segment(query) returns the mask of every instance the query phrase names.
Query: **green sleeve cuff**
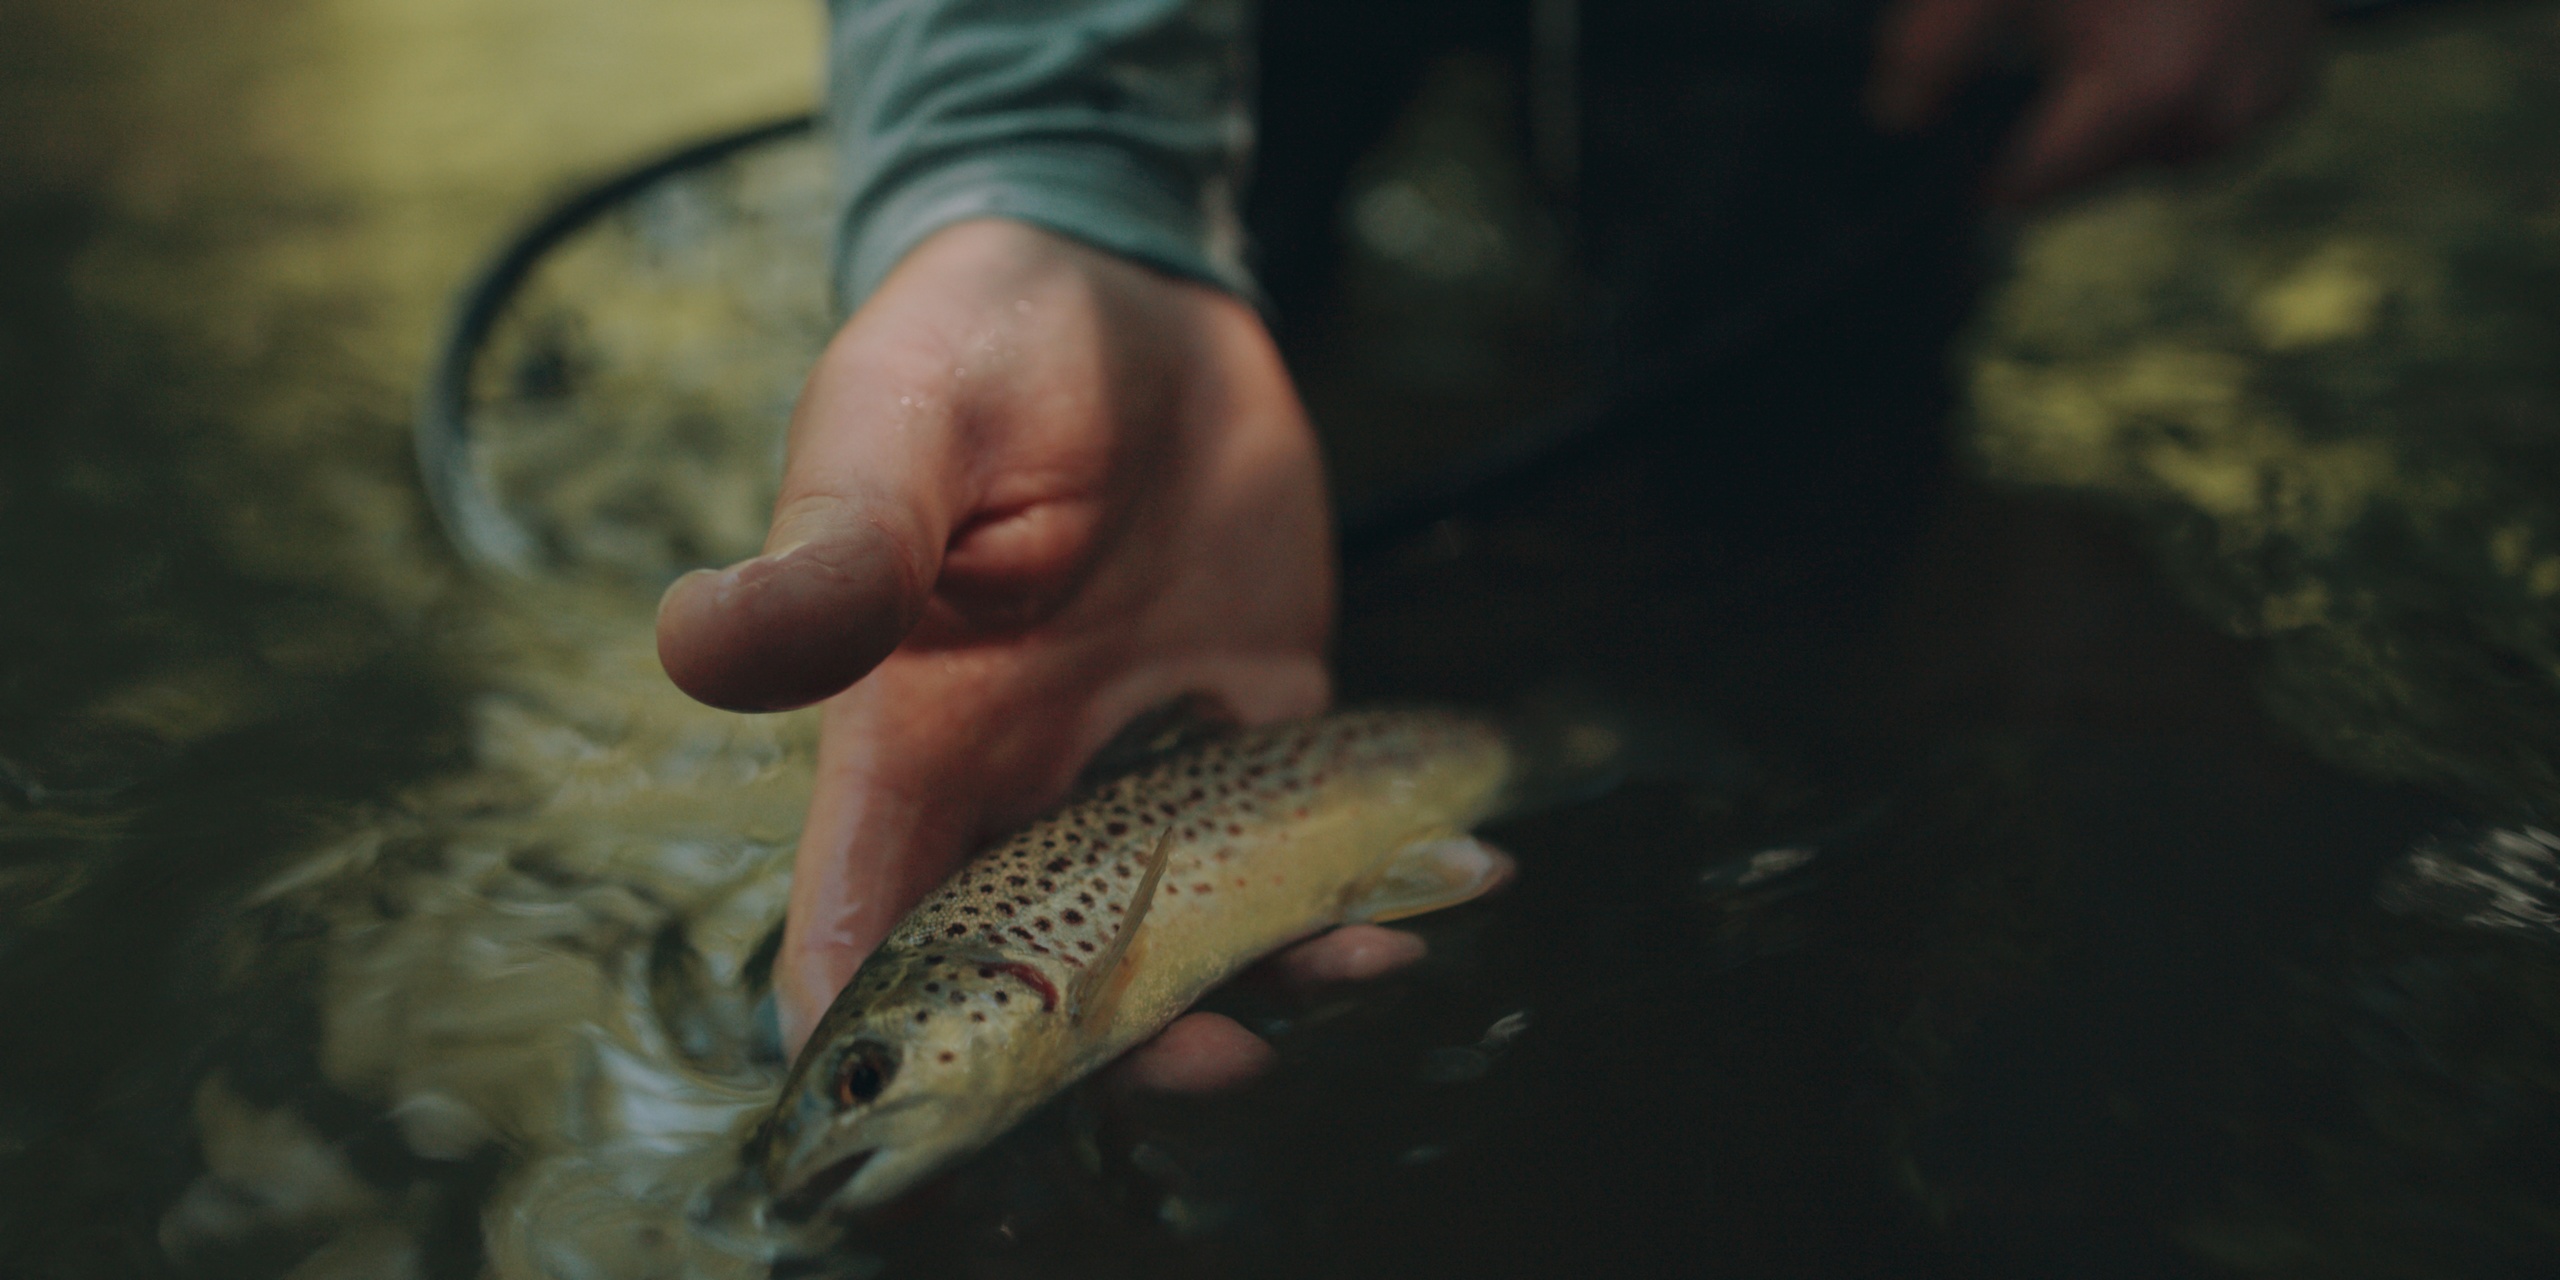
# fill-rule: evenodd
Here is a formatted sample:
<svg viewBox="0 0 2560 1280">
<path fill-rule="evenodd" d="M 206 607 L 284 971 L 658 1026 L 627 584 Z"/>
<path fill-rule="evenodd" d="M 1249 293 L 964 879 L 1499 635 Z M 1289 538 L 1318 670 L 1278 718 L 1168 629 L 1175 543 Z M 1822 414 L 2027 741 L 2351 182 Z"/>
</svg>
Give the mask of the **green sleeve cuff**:
<svg viewBox="0 0 2560 1280">
<path fill-rule="evenodd" d="M 1244 261 L 1244 238 L 1233 183 L 1222 176 L 1188 184 L 1155 172 L 1128 149 L 1110 142 L 1059 139 L 1007 141 L 955 156 L 865 193 L 844 213 L 837 279 L 841 306 L 847 313 L 869 296 L 904 256 L 923 240 L 949 225 L 977 218 L 998 217 L 1027 222 L 1180 277 L 1219 287 L 1258 304 L 1259 294 Z"/>
</svg>

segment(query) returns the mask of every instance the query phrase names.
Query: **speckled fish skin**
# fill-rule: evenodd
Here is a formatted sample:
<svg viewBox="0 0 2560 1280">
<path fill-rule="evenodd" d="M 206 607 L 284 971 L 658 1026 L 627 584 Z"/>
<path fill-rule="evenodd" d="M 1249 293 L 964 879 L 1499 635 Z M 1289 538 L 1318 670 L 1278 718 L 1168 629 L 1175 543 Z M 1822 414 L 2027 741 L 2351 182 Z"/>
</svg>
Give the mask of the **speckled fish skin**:
<svg viewBox="0 0 2560 1280">
<path fill-rule="evenodd" d="M 978 855 L 915 909 L 869 957 L 814 1030 L 747 1154 L 783 1224 L 878 1204 L 996 1137 L 1067 1085 L 1155 1034 L 1211 988 L 1265 954 L 1336 923 L 1394 918 L 1464 901 L 1500 879 L 1503 861 L 1462 837 L 1500 807 L 1515 764 L 1505 734 L 1485 720 L 1433 711 L 1364 711 L 1237 733 L 1182 751 L 1106 784 Z M 1160 884 L 1115 965 L 1109 956 L 1148 869 L 1161 853 Z"/>
</svg>

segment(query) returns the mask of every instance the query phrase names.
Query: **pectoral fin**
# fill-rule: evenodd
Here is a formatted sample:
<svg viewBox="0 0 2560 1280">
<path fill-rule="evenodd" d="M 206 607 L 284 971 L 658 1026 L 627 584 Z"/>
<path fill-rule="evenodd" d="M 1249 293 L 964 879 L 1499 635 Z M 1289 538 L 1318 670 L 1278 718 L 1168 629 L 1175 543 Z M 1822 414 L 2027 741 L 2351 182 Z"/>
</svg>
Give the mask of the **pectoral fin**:
<svg viewBox="0 0 2560 1280">
<path fill-rule="evenodd" d="M 1381 923 L 1445 908 L 1471 900 L 1507 880 L 1515 865 L 1509 856 L 1471 837 L 1463 835 L 1420 842 L 1402 849 L 1369 888 L 1346 906 L 1344 923 Z"/>
<path fill-rule="evenodd" d="M 1157 896 L 1157 889 L 1170 856 L 1173 828 L 1169 823 L 1157 840 L 1147 864 L 1134 889 L 1118 930 L 1095 958 L 1080 970 L 1070 985 L 1067 1000 L 1070 1017 L 1081 1023 L 1097 1015 L 1108 1002 L 1111 982 Z"/>
</svg>

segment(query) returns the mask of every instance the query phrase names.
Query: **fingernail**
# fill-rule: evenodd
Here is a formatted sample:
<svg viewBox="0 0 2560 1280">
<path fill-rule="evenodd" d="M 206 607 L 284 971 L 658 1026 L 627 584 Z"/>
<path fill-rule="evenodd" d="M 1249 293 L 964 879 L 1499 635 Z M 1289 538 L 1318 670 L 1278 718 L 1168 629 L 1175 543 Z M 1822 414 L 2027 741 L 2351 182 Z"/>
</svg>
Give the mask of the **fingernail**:
<svg viewBox="0 0 2560 1280">
<path fill-rule="evenodd" d="M 812 544 L 806 539 L 791 542 L 773 551 L 739 561 L 721 569 L 696 569 L 679 576 L 662 594 L 657 608 L 662 615 L 668 604 L 687 583 L 706 578 L 720 580 L 722 585 L 733 590 L 740 585 L 758 568 L 774 569 L 795 553 Z"/>
<path fill-rule="evenodd" d="M 656 613 L 662 617 L 666 611 L 669 603 L 686 584 L 700 578 L 716 576 L 719 571 L 708 569 L 696 569 L 681 574 L 664 590 L 656 607 Z"/>
</svg>

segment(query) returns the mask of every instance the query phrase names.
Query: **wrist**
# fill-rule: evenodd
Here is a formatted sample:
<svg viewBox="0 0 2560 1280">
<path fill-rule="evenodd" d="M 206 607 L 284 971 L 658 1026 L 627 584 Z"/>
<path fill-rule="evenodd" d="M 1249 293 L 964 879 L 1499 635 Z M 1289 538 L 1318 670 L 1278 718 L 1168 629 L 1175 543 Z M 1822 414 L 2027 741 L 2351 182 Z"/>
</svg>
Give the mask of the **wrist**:
<svg viewBox="0 0 2560 1280">
<path fill-rule="evenodd" d="M 942 231 L 964 222 L 999 219 L 1024 223 L 1181 279 L 1207 284 L 1253 303 L 1259 293 L 1242 260 L 1243 233 L 1225 183 L 1185 184 L 1157 173 L 1125 151 L 1099 142 L 1024 144 L 953 159 L 868 195 L 847 214 L 837 252 L 838 305 L 848 313 L 869 299 L 906 257 Z"/>
</svg>

